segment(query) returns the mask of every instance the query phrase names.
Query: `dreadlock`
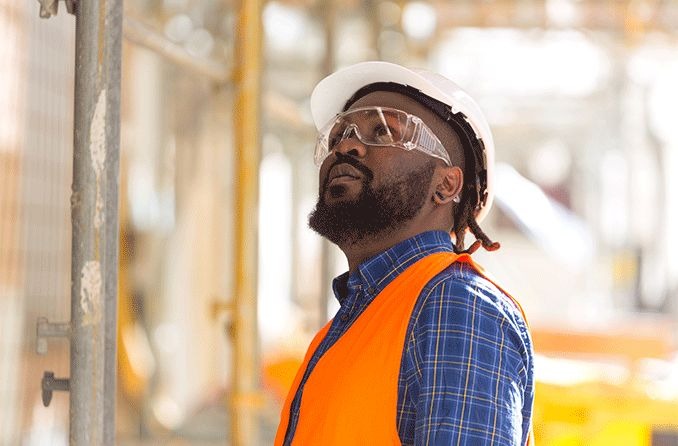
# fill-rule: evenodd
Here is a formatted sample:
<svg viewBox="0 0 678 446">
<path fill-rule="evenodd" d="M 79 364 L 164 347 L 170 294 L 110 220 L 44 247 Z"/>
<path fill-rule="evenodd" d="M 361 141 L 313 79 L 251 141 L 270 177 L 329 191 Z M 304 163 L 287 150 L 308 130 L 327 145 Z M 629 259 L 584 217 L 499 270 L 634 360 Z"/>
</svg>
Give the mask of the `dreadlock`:
<svg viewBox="0 0 678 446">
<path fill-rule="evenodd" d="M 450 125 L 459 138 L 463 147 L 463 159 L 462 168 L 464 172 L 464 184 L 459 203 L 453 207 L 453 227 L 451 232 L 455 235 L 454 251 L 458 254 L 472 254 L 481 246 L 488 251 L 494 251 L 500 248 L 500 243 L 492 241 L 480 227 L 475 218 L 481 203 L 485 205 L 487 198 L 487 172 L 484 163 L 484 153 L 483 142 L 476 137 L 473 129 L 461 113 L 453 113 L 449 106 L 424 94 L 415 88 L 408 86 L 390 82 L 376 82 L 363 87 L 356 92 L 346 103 L 343 110 L 345 111 L 355 102 L 362 97 L 374 91 L 396 92 L 407 96 L 426 106 Z M 465 234 L 468 229 L 476 238 L 468 249 L 464 249 Z"/>
<path fill-rule="evenodd" d="M 456 239 L 454 249 L 457 254 L 473 254 L 481 245 L 488 251 L 494 251 L 500 248 L 500 243 L 491 240 L 480 227 L 475 218 L 474 210 L 476 209 L 475 198 L 477 194 L 474 185 L 469 184 L 465 184 L 460 201 L 453 210 L 454 224 L 452 231 Z M 467 228 L 474 235 L 476 239 L 468 249 L 464 250 L 464 243 L 465 235 Z"/>
</svg>

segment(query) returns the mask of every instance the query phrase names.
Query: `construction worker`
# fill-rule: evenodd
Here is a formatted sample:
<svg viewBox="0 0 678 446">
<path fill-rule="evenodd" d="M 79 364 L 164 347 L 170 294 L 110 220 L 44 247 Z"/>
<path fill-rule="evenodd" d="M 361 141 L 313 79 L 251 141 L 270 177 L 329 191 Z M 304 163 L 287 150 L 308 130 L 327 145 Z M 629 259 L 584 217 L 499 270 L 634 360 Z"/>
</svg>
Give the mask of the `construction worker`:
<svg viewBox="0 0 678 446">
<path fill-rule="evenodd" d="M 532 344 L 521 307 L 472 260 L 471 254 L 481 246 L 490 251 L 500 248 L 478 226 L 492 205 L 494 146 L 489 126 L 476 103 L 454 83 L 437 74 L 383 62 L 363 62 L 338 71 L 319 82 L 311 96 L 311 112 L 319 133 L 314 159 L 320 169 L 318 203 L 308 219 L 311 228 L 337 245 L 347 257 L 349 270 L 333 280 L 333 290 L 341 306 L 336 315 L 314 338 L 285 402 L 275 445 L 526 445 L 529 437 L 534 390 Z M 464 249 L 467 231 L 477 239 L 468 249 Z"/>
</svg>

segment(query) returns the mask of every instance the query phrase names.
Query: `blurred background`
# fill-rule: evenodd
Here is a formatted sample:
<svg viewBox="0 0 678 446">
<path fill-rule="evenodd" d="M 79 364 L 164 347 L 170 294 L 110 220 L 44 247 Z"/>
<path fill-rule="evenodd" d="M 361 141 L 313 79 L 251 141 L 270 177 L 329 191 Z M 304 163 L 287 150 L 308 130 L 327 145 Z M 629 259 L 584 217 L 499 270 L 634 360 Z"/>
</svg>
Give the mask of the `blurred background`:
<svg viewBox="0 0 678 446">
<path fill-rule="evenodd" d="M 448 0 L 444 1 L 282 0 L 262 2 L 261 14 L 260 90 L 254 103 L 237 103 L 229 72 L 237 68 L 240 10 L 250 0 L 128 0 L 124 6 L 121 130 L 117 444 L 233 444 L 233 410 L 244 407 L 257 413 L 251 445 L 271 445 L 283 399 L 312 335 L 338 308 L 329 289 L 330 279 L 347 269 L 342 253 L 307 229 L 306 219 L 317 198 L 317 171 L 312 161 L 315 133 L 307 100 L 315 83 L 331 71 L 359 61 L 378 59 L 441 72 L 463 86 L 481 105 L 493 129 L 497 151 L 497 198 L 483 228 L 503 246 L 497 253 L 479 252 L 474 256 L 519 298 L 529 317 L 537 353 L 534 428 L 538 445 L 678 445 L 678 68 L 678 2 L 671 0 Z M 49 21 L 38 18 L 38 3 L 0 0 L 0 395 L 0 445 L 65 445 L 68 441 L 68 393 L 56 393 L 49 408 L 42 405 L 40 383 L 44 369 L 63 377 L 69 374 L 68 342 L 52 340 L 47 356 L 35 354 L 37 317 L 66 322 L 70 316 L 70 187 L 72 182 L 74 18 L 63 10 Z M 257 218 L 244 221 L 233 195 L 244 175 L 235 156 L 234 130 L 242 107 L 260 105 L 260 163 L 251 175 L 258 176 Z M 256 271 L 244 271 L 256 286 L 257 326 L 243 333 L 232 330 L 237 258 L 236 225 L 257 228 L 258 243 L 246 247 L 256 258 Z M 257 384 L 255 392 L 234 399 L 232 382 L 245 372 Z M 245 371 L 233 362 L 234 345 L 248 345 L 254 369 Z"/>
</svg>

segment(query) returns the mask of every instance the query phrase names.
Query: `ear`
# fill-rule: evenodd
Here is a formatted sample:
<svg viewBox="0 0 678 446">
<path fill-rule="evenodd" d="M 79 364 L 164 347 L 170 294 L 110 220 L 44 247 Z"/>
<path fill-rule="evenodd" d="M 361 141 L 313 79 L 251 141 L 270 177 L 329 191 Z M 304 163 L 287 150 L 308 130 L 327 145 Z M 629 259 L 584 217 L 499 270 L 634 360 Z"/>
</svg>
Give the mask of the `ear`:
<svg viewBox="0 0 678 446">
<path fill-rule="evenodd" d="M 463 186 L 463 173 L 460 167 L 456 166 L 446 166 L 440 169 L 440 175 L 438 176 L 433 197 L 433 201 L 437 204 L 442 205 L 453 201 L 457 202 Z"/>
</svg>

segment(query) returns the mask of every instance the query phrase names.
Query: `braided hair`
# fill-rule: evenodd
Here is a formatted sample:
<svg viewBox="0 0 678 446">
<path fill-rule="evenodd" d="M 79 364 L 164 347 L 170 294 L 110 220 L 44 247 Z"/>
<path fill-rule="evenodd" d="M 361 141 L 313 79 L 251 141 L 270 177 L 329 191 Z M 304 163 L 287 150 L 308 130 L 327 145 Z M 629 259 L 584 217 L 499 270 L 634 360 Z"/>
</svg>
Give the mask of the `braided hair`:
<svg viewBox="0 0 678 446">
<path fill-rule="evenodd" d="M 475 197 L 477 193 L 474 185 L 465 184 L 460 199 L 460 203 L 453 208 L 454 224 L 452 232 L 455 236 L 455 252 L 459 254 L 463 253 L 472 254 L 482 245 L 488 251 L 494 251 L 500 248 L 500 243 L 491 240 L 480 227 L 475 218 L 476 201 Z M 464 243 L 465 235 L 467 228 L 474 235 L 476 239 L 467 250 L 464 249 Z"/>
<path fill-rule="evenodd" d="M 465 176 L 459 203 L 453 206 L 453 225 L 451 233 L 455 236 L 454 251 L 458 254 L 472 254 L 481 246 L 488 251 L 494 251 L 500 248 L 500 244 L 490 239 L 480 227 L 475 218 L 480 208 L 487 203 L 488 194 L 487 189 L 487 168 L 483 142 L 475 136 L 475 132 L 462 113 L 454 113 L 449 106 L 424 94 L 416 88 L 391 82 L 377 82 L 365 86 L 355 92 L 345 105 L 343 111 L 347 110 L 352 104 L 362 97 L 375 91 L 382 91 L 399 93 L 407 96 L 426 106 L 448 124 L 458 136 L 463 148 L 463 154 L 461 166 Z M 464 249 L 465 234 L 468 229 L 476 238 L 468 249 Z"/>
</svg>

